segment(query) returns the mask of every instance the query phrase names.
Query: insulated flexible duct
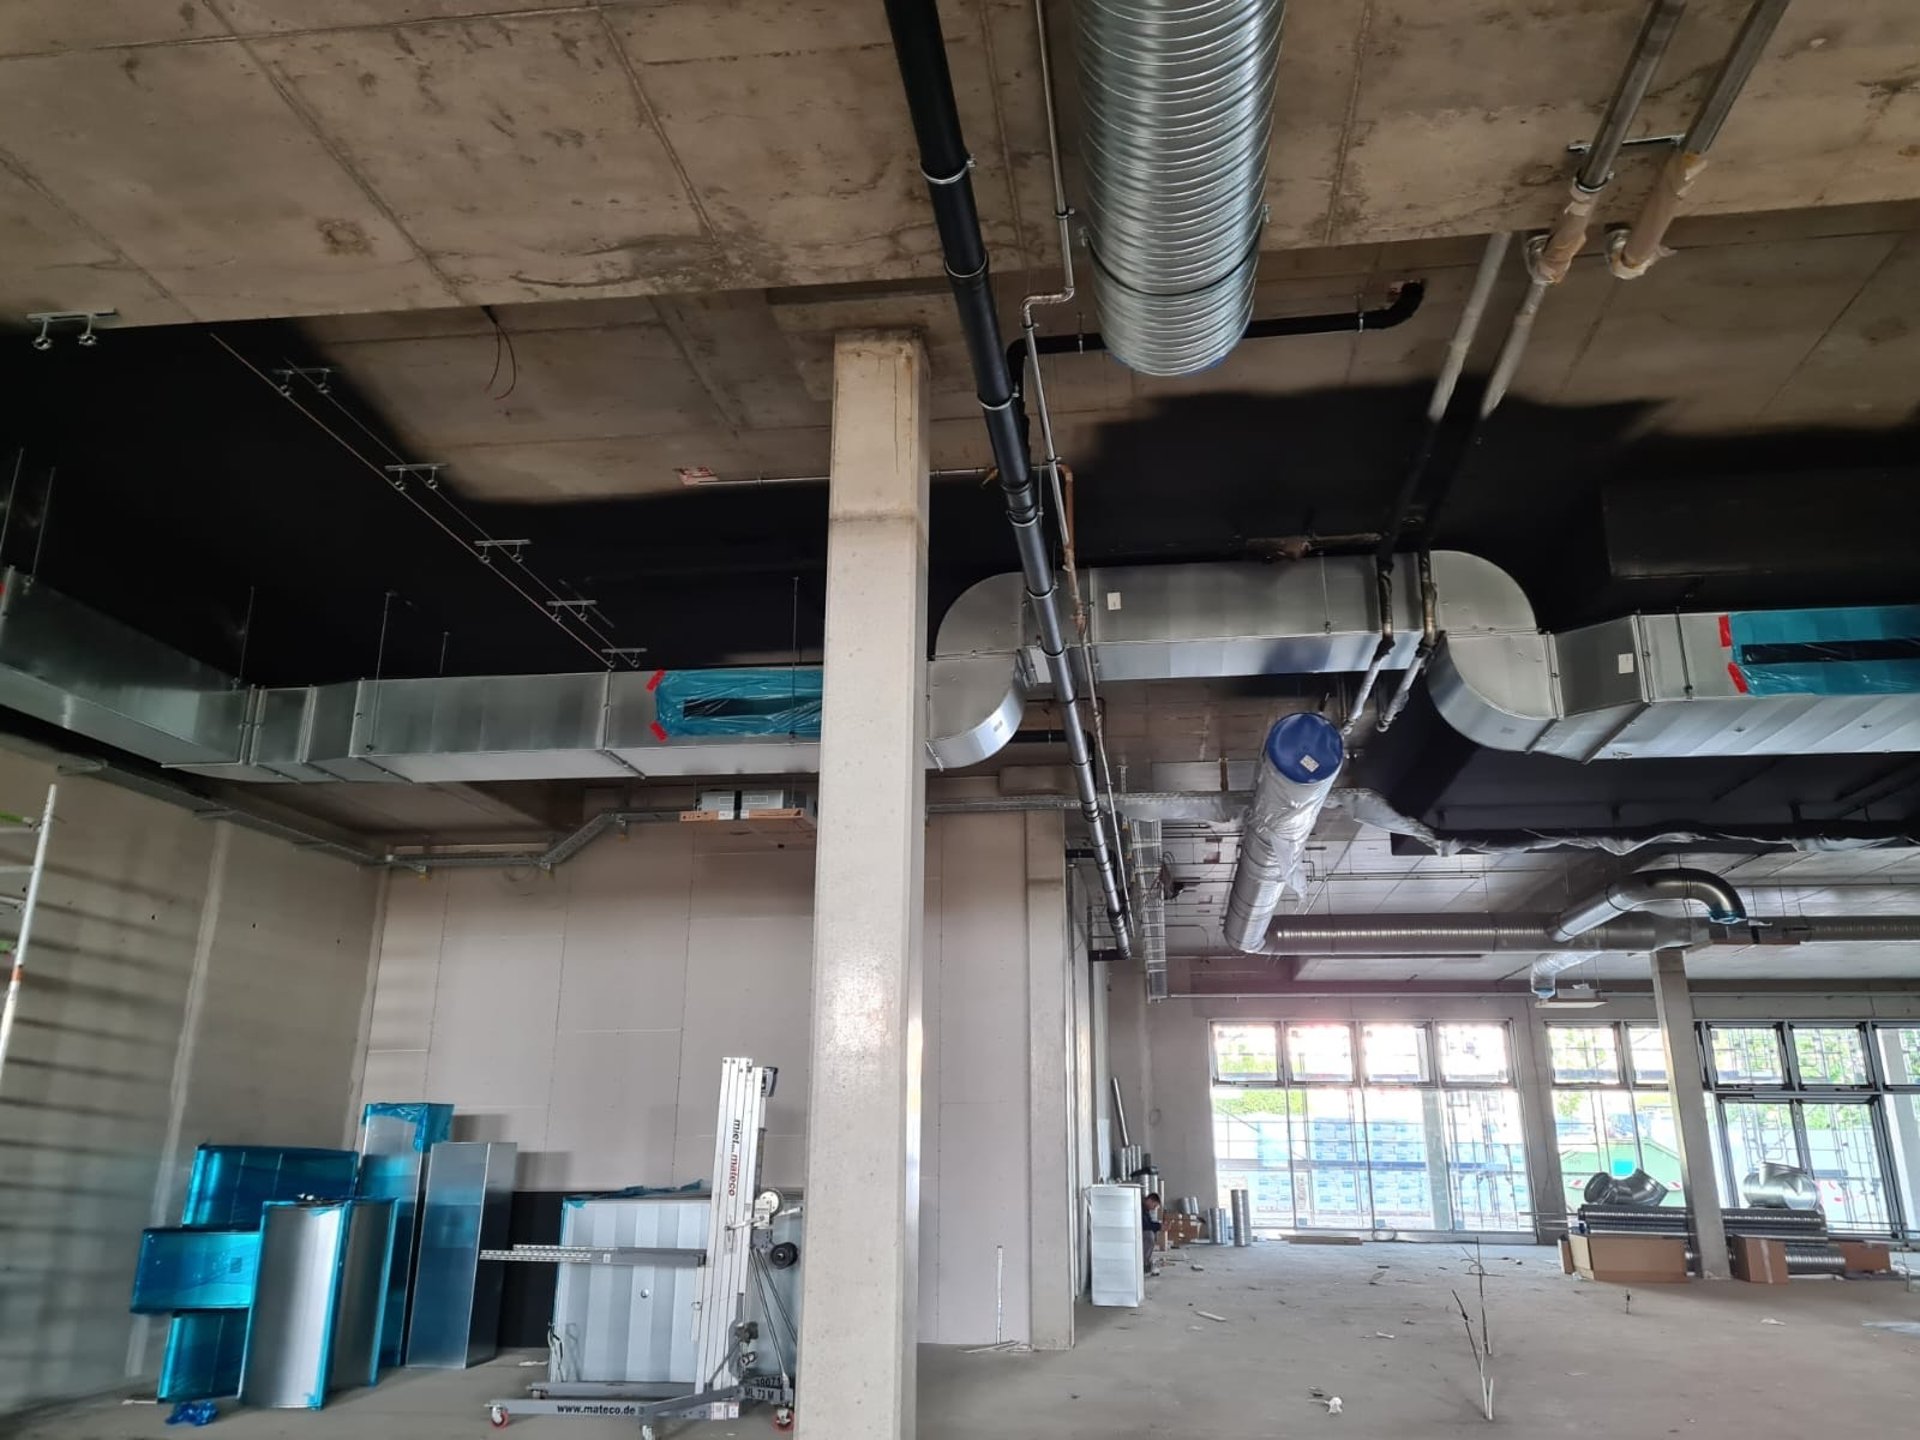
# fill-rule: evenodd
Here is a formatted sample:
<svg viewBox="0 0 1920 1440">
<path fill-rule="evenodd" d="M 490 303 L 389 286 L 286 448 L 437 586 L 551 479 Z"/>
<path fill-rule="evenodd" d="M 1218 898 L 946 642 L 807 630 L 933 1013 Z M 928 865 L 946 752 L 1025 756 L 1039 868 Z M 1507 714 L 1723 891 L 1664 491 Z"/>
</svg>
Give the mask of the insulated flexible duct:
<svg viewBox="0 0 1920 1440">
<path fill-rule="evenodd" d="M 1302 851 L 1343 763 L 1344 749 L 1338 729 L 1318 714 L 1304 712 L 1288 715 L 1273 725 L 1267 737 L 1243 831 L 1223 927 L 1224 939 L 1238 950 L 1255 954 L 1264 948 L 1265 934 L 1283 892 L 1298 868 Z"/>
<path fill-rule="evenodd" d="M 1090 245 L 1096 262 L 1098 306 L 1107 347 L 1127 366 L 1148 375 L 1178 376 L 1202 371 L 1224 358 L 1245 331 L 1252 311 L 1283 7 L 1281 0 L 1077 0 L 1078 51 Z"/>
</svg>

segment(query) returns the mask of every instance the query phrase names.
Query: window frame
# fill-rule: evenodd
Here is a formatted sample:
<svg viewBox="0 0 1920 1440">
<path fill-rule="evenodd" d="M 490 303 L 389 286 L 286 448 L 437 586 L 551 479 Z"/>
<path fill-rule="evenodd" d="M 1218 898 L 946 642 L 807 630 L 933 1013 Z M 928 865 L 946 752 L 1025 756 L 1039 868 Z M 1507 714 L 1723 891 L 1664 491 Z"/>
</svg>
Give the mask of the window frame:
<svg viewBox="0 0 1920 1440">
<path fill-rule="evenodd" d="M 1249 1088 L 1340 1088 L 1365 1087 L 1371 1089 L 1481 1089 L 1522 1088 L 1521 1068 L 1515 1046 L 1515 1027 L 1511 1020 L 1415 1020 L 1380 1018 L 1351 1020 L 1267 1019 L 1213 1017 L 1208 1024 L 1208 1060 L 1211 1082 L 1215 1085 Z M 1449 1079 L 1443 1073 L 1439 1040 L 1440 1028 L 1454 1024 L 1495 1026 L 1503 1033 L 1507 1068 L 1505 1077 Z M 1349 1079 L 1300 1078 L 1294 1074 L 1287 1038 L 1289 1028 L 1326 1025 L 1343 1026 L 1349 1031 L 1352 1072 Z M 1393 1079 L 1372 1080 L 1367 1077 L 1364 1046 L 1365 1030 L 1368 1025 L 1412 1027 L 1422 1031 L 1420 1041 L 1427 1078 L 1418 1082 Z M 1223 1027 L 1235 1029 L 1268 1025 L 1275 1033 L 1276 1079 L 1221 1076 L 1216 1032 Z"/>
</svg>

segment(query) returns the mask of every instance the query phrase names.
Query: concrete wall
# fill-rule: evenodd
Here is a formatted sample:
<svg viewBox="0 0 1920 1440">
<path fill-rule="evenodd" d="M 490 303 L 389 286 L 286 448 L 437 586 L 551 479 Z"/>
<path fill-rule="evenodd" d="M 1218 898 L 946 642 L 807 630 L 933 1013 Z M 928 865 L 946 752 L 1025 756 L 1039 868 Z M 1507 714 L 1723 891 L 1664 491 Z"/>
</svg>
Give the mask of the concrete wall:
<svg viewBox="0 0 1920 1440">
<path fill-rule="evenodd" d="M 157 1368 L 160 1325 L 130 1317 L 127 1308 L 140 1228 L 174 1220 L 193 1146 L 203 1140 L 338 1145 L 345 1139 L 376 916 L 378 881 L 374 875 L 86 778 L 61 777 L 59 806 L 13 1042 L 0 1086 L 0 1411 L 95 1391 Z M 0 809 L 37 811 L 54 772 L 45 764 L 0 751 Z M 7 859 L 27 845 L 10 839 Z"/>
<path fill-rule="evenodd" d="M 470 870 L 391 878 L 363 1081 L 364 1099 L 428 1099 L 456 1104 L 456 1134 L 518 1141 L 522 1189 L 583 1190 L 709 1179 L 720 1058 L 739 1053 L 782 1067 L 763 1160 L 768 1184 L 804 1185 L 808 1012 L 811 997 L 813 848 L 805 836 L 775 843 L 715 826 L 654 824 L 597 843 L 554 872 Z M 1028 816 L 987 814 L 936 816 L 927 829 L 920 1334 L 932 1343 L 993 1341 L 998 1311 L 1006 1338 L 1027 1340 L 1030 1308 L 1030 946 L 1049 967 L 1066 964 L 1065 890 L 1055 887 L 1053 928 L 1030 926 Z M 1035 848 L 1062 865 L 1058 816 Z M 1061 1155 L 1062 1185 L 1070 1182 L 1071 1151 Z"/>
<path fill-rule="evenodd" d="M 1240 999 L 1178 999 L 1147 1005 L 1139 972 L 1116 967 L 1109 981 L 1114 1072 L 1121 1077 L 1136 1139 L 1148 1145 L 1169 1193 L 1199 1195 L 1203 1204 L 1226 1204 L 1218 1190 L 1213 1142 L 1209 1026 L 1213 1020 L 1378 1021 L 1417 1020 L 1509 1022 L 1511 1029 L 1532 1191 L 1542 1232 L 1559 1230 L 1565 1217 L 1549 1093 L 1545 1021 L 1654 1020 L 1652 994 L 1622 994 L 1599 1008 L 1554 1014 L 1539 1011 L 1528 997 L 1514 995 Z M 1738 993 L 1710 990 L 1695 993 L 1696 1011 L 1702 1020 L 1920 1017 L 1920 989 L 1851 990 L 1795 988 Z M 1134 1095 L 1142 1097 L 1136 1119 Z"/>
</svg>

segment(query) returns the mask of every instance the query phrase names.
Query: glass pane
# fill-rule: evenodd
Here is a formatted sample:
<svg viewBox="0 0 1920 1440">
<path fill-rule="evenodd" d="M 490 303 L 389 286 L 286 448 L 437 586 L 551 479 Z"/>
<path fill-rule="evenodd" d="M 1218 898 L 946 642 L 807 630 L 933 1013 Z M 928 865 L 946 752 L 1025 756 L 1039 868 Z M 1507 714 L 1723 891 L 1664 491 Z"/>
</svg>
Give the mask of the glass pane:
<svg viewBox="0 0 1920 1440">
<path fill-rule="evenodd" d="M 1920 1227 L 1915 1217 L 1920 1217 L 1920 1094 L 1890 1095 L 1885 1101 L 1888 1124 L 1909 1234 Z"/>
<path fill-rule="evenodd" d="M 1736 1102 L 1725 1105 L 1728 1146 L 1731 1153 L 1731 1179 L 1738 1192 L 1737 1204 L 1746 1205 L 1747 1176 L 1756 1174 L 1764 1161 L 1798 1167 L 1802 1163 L 1793 1129 L 1790 1106 L 1786 1103 L 1766 1104 Z"/>
<path fill-rule="evenodd" d="M 1782 1084 L 1785 1078 L 1777 1035 L 1773 1027 L 1749 1027 L 1715 1025 L 1709 1026 L 1714 1074 L 1718 1083 L 1728 1085 L 1745 1085 Z"/>
<path fill-rule="evenodd" d="M 1808 1164 L 1815 1177 L 1823 1209 L 1831 1229 L 1886 1232 L 1890 1224 L 1885 1181 L 1873 1129 L 1870 1105 L 1863 1103 L 1801 1103 L 1808 1150 Z"/>
<path fill-rule="evenodd" d="M 1305 1123 L 1294 1130 L 1294 1206 L 1300 1227 L 1351 1229 L 1370 1228 L 1370 1193 L 1364 1144 L 1353 1105 L 1357 1091 L 1345 1088 L 1319 1087 L 1296 1092 L 1304 1101 Z"/>
<path fill-rule="evenodd" d="M 1566 1202 L 1570 1212 L 1585 1203 L 1585 1187 L 1598 1173 L 1624 1178 L 1640 1167 L 1640 1142 L 1632 1096 L 1625 1090 L 1573 1089 L 1553 1092 L 1556 1135 Z"/>
<path fill-rule="evenodd" d="M 1517 1092 L 1510 1089 L 1479 1089 L 1445 1092 L 1448 1162 L 1456 1230 L 1531 1230 L 1532 1210 Z M 1470 1026 L 1454 1028 L 1501 1030 L 1496 1026 Z"/>
<path fill-rule="evenodd" d="M 1257 1081 L 1278 1081 L 1277 1031 L 1273 1024 L 1247 1025 L 1215 1025 L 1213 1031 L 1217 1077 L 1222 1080 Z"/>
<path fill-rule="evenodd" d="M 1861 1033 L 1857 1026 L 1813 1026 L 1794 1024 L 1791 1030 L 1802 1085 L 1865 1085 L 1869 1079 Z"/>
<path fill-rule="evenodd" d="M 1890 1086 L 1920 1086 L 1920 1026 L 1876 1026 L 1876 1035 L 1885 1081 Z"/>
<path fill-rule="evenodd" d="M 1362 1027 L 1362 1044 L 1365 1078 L 1370 1082 L 1401 1083 L 1422 1083 L 1430 1080 L 1425 1027 L 1411 1024 L 1369 1024 Z"/>
<path fill-rule="evenodd" d="M 1350 1026 L 1343 1024 L 1287 1026 L 1289 1072 L 1292 1080 L 1302 1081 L 1352 1082 L 1353 1077 L 1352 1031 Z"/>
<path fill-rule="evenodd" d="M 1506 1028 L 1499 1024 L 1443 1024 L 1437 1027 L 1442 1080 L 1457 1082 L 1507 1083 L 1511 1078 L 1511 1069 L 1508 1057 Z"/>
<path fill-rule="evenodd" d="M 1682 1171 L 1673 1102 L 1669 1093 L 1641 1091 L 1632 1096 L 1640 1142 L 1640 1167 L 1669 1189 L 1661 1204 L 1678 1208 L 1685 1205 L 1682 1189 Z"/>
<path fill-rule="evenodd" d="M 1560 1084 L 1618 1084 L 1621 1078 L 1615 1031 L 1611 1025 L 1549 1025 L 1547 1029 L 1553 1082 Z"/>
<path fill-rule="evenodd" d="M 1247 1188 L 1255 1229 L 1290 1229 L 1295 1223 L 1292 1205 L 1293 1184 L 1289 1139 L 1290 1118 L 1301 1114 L 1301 1093 L 1225 1085 L 1212 1088 L 1218 1192 L 1214 1203 L 1225 1205 L 1232 1188 Z"/>
<path fill-rule="evenodd" d="M 1359 1092 L 1365 1115 L 1374 1228 L 1434 1230 L 1440 1224 L 1434 1206 L 1436 1173 L 1442 1187 L 1445 1183 L 1443 1142 L 1437 1129 L 1430 1135 L 1426 1120 L 1429 1105 L 1438 1115 L 1437 1092 L 1389 1088 L 1372 1088 Z"/>
<path fill-rule="evenodd" d="M 1629 1025 L 1625 1028 L 1633 1081 L 1635 1085 L 1652 1085 L 1665 1086 L 1669 1081 L 1666 1058 L 1658 1027 L 1654 1025 Z"/>
</svg>

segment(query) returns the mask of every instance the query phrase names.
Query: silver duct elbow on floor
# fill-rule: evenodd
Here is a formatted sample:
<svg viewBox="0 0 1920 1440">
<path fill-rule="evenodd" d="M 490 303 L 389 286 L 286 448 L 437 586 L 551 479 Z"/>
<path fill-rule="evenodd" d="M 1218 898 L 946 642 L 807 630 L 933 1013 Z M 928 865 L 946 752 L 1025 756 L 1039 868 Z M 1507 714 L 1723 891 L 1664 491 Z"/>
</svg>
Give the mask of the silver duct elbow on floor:
<svg viewBox="0 0 1920 1440">
<path fill-rule="evenodd" d="M 1701 869 L 1678 869 L 1638 874 L 1610 882 L 1599 892 L 1569 907 L 1556 918 L 1549 932 L 1556 942 L 1569 942 L 1603 924 L 1661 901 L 1689 901 L 1702 904 L 1710 921 L 1723 925 L 1746 924 L 1747 911 L 1735 888 L 1722 877 Z"/>
<path fill-rule="evenodd" d="M 1076 0 L 1089 240 L 1097 267 L 1097 300 L 1106 347 L 1129 368 L 1156 376 L 1189 376 L 1220 362 L 1241 338 L 1251 317 L 1260 238 L 1265 219 L 1264 194 L 1283 6 L 1280 0 Z"/>
<path fill-rule="evenodd" d="M 1224 939 L 1237 950 L 1255 954 L 1265 949 L 1266 933 L 1283 892 L 1297 870 L 1303 850 L 1344 761 L 1344 749 L 1338 729 L 1318 713 L 1297 713 L 1281 719 L 1269 732 L 1246 819 L 1223 927 Z"/>
</svg>

